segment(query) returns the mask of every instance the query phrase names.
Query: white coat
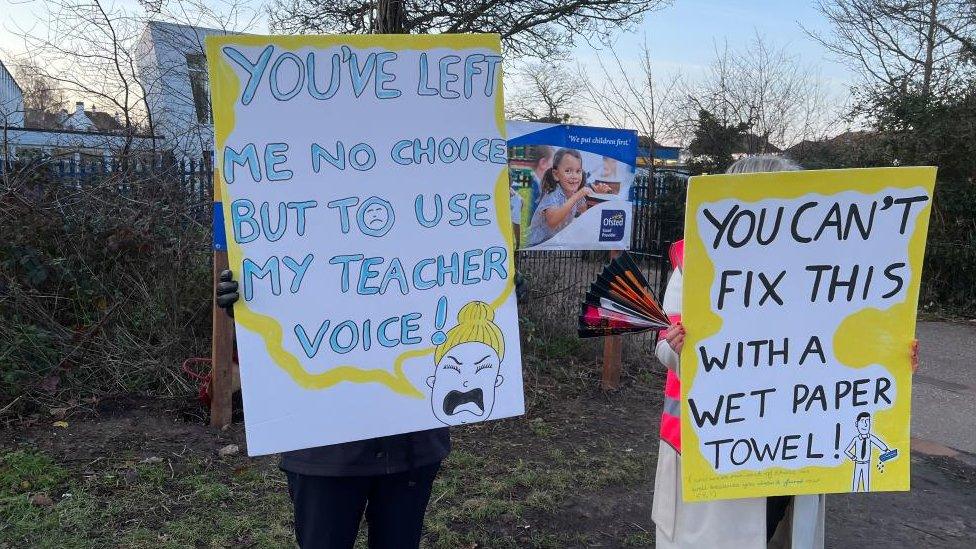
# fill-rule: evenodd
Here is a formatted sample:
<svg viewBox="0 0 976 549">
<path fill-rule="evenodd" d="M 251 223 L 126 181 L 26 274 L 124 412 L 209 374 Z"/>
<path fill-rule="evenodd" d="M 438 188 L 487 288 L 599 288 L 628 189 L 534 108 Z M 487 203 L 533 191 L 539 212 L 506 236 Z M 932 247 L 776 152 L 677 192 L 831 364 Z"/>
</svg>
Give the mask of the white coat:
<svg viewBox="0 0 976 549">
<path fill-rule="evenodd" d="M 664 549 L 675 548 L 710 548 L 759 549 L 766 548 L 766 497 L 690 503 L 683 502 L 681 491 L 681 456 L 668 444 L 661 440 L 658 457 L 652 511 L 652 518 L 656 526 L 656 547 Z M 794 496 L 785 516 L 768 547 L 800 549 L 823 549 L 824 543 L 825 496 L 821 495 Z M 681 314 L 682 277 L 680 270 L 676 270 L 669 280 L 662 305 L 667 314 Z M 661 363 L 678 373 L 679 357 L 663 338 L 657 343 L 656 354 Z"/>
</svg>

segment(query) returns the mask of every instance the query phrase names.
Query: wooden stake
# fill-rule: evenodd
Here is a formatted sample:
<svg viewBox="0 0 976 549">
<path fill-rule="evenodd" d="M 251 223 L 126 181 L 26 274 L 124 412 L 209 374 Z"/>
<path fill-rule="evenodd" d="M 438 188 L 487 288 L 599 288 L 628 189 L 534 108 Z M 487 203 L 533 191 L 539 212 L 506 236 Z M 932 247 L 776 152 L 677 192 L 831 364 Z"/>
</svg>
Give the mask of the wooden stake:
<svg viewBox="0 0 976 549">
<path fill-rule="evenodd" d="M 601 388 L 604 390 L 615 390 L 619 388 L 620 384 L 620 377 L 622 362 L 622 353 L 623 341 L 622 336 L 618 335 L 604 337 L 603 372 L 602 370 Z M 610 253 L 610 259 L 612 260 L 619 256 L 620 252 L 613 249 Z"/>
<path fill-rule="evenodd" d="M 234 334 L 234 323 L 227 313 L 216 304 L 216 289 L 220 273 L 229 267 L 227 252 L 215 250 L 213 265 L 213 299 L 212 316 L 213 320 L 212 343 L 211 415 L 210 424 L 215 427 L 223 427 L 230 424 L 232 420 L 232 396 L 234 389 L 232 369 Z"/>
</svg>

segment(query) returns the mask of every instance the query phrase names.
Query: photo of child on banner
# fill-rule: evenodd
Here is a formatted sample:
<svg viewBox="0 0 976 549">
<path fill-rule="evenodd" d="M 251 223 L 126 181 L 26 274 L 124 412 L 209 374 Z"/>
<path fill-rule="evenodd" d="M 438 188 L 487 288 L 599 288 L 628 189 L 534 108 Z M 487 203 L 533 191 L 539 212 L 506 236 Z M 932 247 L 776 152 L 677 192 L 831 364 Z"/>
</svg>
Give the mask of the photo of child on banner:
<svg viewBox="0 0 976 549">
<path fill-rule="evenodd" d="M 520 220 L 522 236 L 519 243 L 521 249 L 581 250 L 586 249 L 624 250 L 629 248 L 633 207 L 629 199 L 631 186 L 634 180 L 637 151 L 637 136 L 635 131 L 580 126 L 508 121 L 510 167 L 514 191 L 524 199 Z"/>
</svg>

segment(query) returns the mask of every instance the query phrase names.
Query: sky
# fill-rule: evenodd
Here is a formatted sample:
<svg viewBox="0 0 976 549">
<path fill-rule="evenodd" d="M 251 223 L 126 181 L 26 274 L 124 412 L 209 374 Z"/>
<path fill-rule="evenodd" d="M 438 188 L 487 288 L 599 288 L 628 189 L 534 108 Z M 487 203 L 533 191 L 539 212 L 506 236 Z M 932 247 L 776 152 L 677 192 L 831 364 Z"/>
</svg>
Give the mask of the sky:
<svg viewBox="0 0 976 549">
<path fill-rule="evenodd" d="M 776 47 L 784 47 L 806 65 L 819 72 L 829 94 L 842 101 L 855 77 L 843 64 L 832 59 L 821 45 L 807 35 L 801 26 L 817 32 L 829 32 L 828 22 L 814 9 L 813 0 L 674 0 L 669 7 L 649 14 L 638 28 L 617 38 L 615 49 L 622 58 L 636 58 L 641 45 L 645 40 L 651 51 L 655 69 L 664 73 L 679 71 L 692 77 L 700 73 L 713 57 L 716 45 L 723 46 L 726 41 L 733 50 L 746 47 L 758 33 Z M 42 31 L 44 27 L 42 0 L 0 0 L 0 62 L 24 51 L 23 43 L 15 36 L 18 28 Z M 599 53 L 583 42 L 574 51 L 575 60 L 584 66 L 594 65 Z M 242 0 L 245 4 L 260 11 L 262 0 Z M 136 0 L 114 0 L 127 8 L 139 5 Z M 263 18 L 252 32 L 266 32 L 267 28 Z"/>
<path fill-rule="evenodd" d="M 650 14 L 635 32 L 620 36 L 618 50 L 635 52 L 646 38 L 653 60 L 658 67 L 675 67 L 686 72 L 700 71 L 714 57 L 715 45 L 722 46 L 726 40 L 732 49 L 746 47 L 755 37 L 757 32 L 774 45 L 785 48 L 796 56 L 805 64 L 814 64 L 832 89 L 846 89 L 855 76 L 842 64 L 831 59 L 823 47 L 804 32 L 803 28 L 826 34 L 830 29 L 828 22 L 815 8 L 812 0 L 674 0 L 671 6 Z M 578 48 L 577 52 L 585 56 L 587 48 Z"/>
</svg>

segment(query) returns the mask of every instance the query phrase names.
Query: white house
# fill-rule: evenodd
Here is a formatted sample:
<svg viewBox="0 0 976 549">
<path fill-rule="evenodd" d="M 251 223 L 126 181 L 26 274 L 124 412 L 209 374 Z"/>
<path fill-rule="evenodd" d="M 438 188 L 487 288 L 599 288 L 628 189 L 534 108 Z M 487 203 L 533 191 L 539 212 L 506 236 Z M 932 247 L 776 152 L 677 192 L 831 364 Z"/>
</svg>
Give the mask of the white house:
<svg viewBox="0 0 976 549">
<path fill-rule="evenodd" d="M 212 34 L 225 34 L 220 30 L 150 21 L 134 47 L 139 82 L 145 91 L 153 137 L 144 135 L 126 138 L 116 120 L 108 113 L 85 109 L 84 103 L 78 101 L 73 112 L 65 112 L 55 117 L 58 129 L 25 127 L 22 89 L 0 62 L 0 137 L 3 141 L 0 154 L 15 156 L 22 152 L 35 150 L 50 154 L 69 154 L 107 158 L 127 144 L 132 148 L 174 153 L 177 159 L 199 159 L 211 155 L 213 148 L 213 129 L 209 95 L 209 83 L 204 46 L 205 37 Z"/>
<path fill-rule="evenodd" d="M 24 122 L 24 107 L 22 90 L 2 62 L 0 62 L 0 126 L 5 126 L 22 127 Z"/>
<path fill-rule="evenodd" d="M 227 34 L 227 31 L 159 22 L 150 22 L 146 27 L 138 43 L 136 56 L 140 81 L 146 90 L 148 104 L 155 132 L 164 138 L 165 147 L 176 152 L 178 156 L 196 158 L 213 153 L 213 131 L 208 72 L 204 48 L 205 36 Z"/>
</svg>

